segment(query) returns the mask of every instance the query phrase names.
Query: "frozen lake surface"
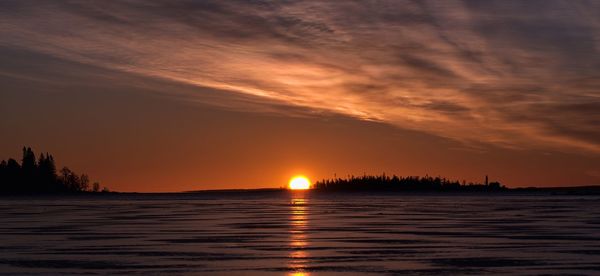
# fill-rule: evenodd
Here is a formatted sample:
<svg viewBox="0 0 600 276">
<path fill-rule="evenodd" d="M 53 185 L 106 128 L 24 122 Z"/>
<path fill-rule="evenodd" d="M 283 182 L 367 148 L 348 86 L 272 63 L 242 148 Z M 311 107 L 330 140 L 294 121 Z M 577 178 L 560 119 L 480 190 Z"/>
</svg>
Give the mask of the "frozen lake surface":
<svg viewBox="0 0 600 276">
<path fill-rule="evenodd" d="M 529 275 L 600 274 L 600 196 L 504 195 L 420 195 L 312 194 L 300 192 L 256 192 L 251 193 L 178 194 L 164 195 L 117 195 L 58 197 L 0 198 L 0 273 L 9 275 L 24 274 L 145 274 L 265 275 L 460 274 L 522 274 Z"/>
</svg>

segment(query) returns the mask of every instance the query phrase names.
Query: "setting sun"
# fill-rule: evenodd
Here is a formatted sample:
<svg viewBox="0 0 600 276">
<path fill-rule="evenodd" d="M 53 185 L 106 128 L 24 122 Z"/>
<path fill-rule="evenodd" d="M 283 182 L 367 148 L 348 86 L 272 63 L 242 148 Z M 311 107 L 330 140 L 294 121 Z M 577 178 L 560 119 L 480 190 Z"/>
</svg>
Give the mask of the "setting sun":
<svg viewBox="0 0 600 276">
<path fill-rule="evenodd" d="M 307 177 L 303 176 L 294 176 L 296 177 L 292 177 L 289 182 L 289 189 L 294 190 L 306 190 L 310 188 L 310 181 Z"/>
</svg>

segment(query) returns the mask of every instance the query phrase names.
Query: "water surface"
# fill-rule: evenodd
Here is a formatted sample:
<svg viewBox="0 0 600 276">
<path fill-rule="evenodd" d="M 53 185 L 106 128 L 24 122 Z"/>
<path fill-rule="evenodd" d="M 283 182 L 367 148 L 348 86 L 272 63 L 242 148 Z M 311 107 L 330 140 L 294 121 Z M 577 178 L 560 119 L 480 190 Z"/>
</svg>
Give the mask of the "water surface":
<svg viewBox="0 0 600 276">
<path fill-rule="evenodd" d="M 502 195 L 440 195 L 312 194 L 301 192 L 265 192 L 255 193 L 176 194 L 164 195 L 121 195 L 60 197 L 0 198 L 0 273 L 5 274 L 133 274 L 279 275 L 438 274 L 557 274 L 600 274 L 600 196 Z"/>
</svg>

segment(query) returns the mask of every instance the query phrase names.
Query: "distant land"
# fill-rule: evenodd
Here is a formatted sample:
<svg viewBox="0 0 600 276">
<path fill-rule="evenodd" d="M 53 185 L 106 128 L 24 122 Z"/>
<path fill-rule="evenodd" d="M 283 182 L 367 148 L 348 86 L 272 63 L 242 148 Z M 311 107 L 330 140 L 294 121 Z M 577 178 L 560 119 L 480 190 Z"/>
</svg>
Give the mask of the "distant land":
<svg viewBox="0 0 600 276">
<path fill-rule="evenodd" d="M 489 182 L 486 175 L 484 183 L 477 183 L 462 181 L 462 183 L 456 180 L 451 180 L 439 176 L 435 177 L 427 176 L 410 176 L 404 177 L 394 175 L 390 176 L 383 174 L 375 176 L 369 175 L 357 176 L 350 176 L 347 178 L 339 178 L 322 180 L 315 183 L 313 189 L 325 191 L 467 191 L 490 192 L 506 190 L 507 188 L 500 183 L 496 181 Z"/>
<path fill-rule="evenodd" d="M 61 194 L 74 193 L 97 192 L 108 192 L 108 188 L 104 187 L 101 190 L 99 181 L 91 184 L 87 174 L 78 174 L 74 172 L 67 167 L 63 167 L 58 174 L 54 158 L 50 153 L 42 153 L 36 160 L 36 155 L 30 147 L 23 147 L 23 153 L 21 163 L 12 158 L 0 161 L 0 194 Z"/>
<path fill-rule="evenodd" d="M 600 195 L 600 185 L 590 185 L 588 186 L 556 187 L 536 187 L 504 188 L 500 190 L 487 191 L 483 190 L 393 190 L 363 189 L 359 190 L 355 189 L 346 189 L 326 190 L 313 188 L 308 190 L 290 190 L 284 187 L 276 188 L 239 189 L 221 189 L 199 190 L 187 191 L 181 193 L 185 194 L 240 194 L 281 193 L 304 193 L 317 194 L 354 193 L 352 194 L 360 193 L 371 194 L 375 193 L 395 195 L 396 194 L 419 194 L 417 195 L 430 194 L 484 194 L 496 195 L 503 194 L 534 194 L 571 195 Z M 166 194 L 173 194 L 171 193 L 163 193 Z"/>
<path fill-rule="evenodd" d="M 300 192 L 321 193 L 350 192 L 379 193 L 515 193 L 525 193 L 540 192 L 556 194 L 595 195 L 600 195 L 600 185 L 596 185 L 569 187 L 543 187 L 509 188 L 497 181 L 488 181 L 488 175 L 483 183 L 477 183 L 453 180 L 438 176 L 410 176 L 406 177 L 382 174 L 378 175 L 349 176 L 345 178 L 324 179 L 317 182 L 307 191 Z M 54 157 L 48 153 L 39 155 L 38 160 L 30 147 L 24 147 L 21 163 L 12 158 L 0 161 L 0 194 L 9 195 L 64 194 L 101 193 L 109 193 L 108 187 L 101 188 L 99 182 L 94 182 L 91 186 L 89 178 L 86 174 L 78 174 L 65 167 L 57 174 Z M 280 188 L 237 189 L 185 191 L 181 193 L 256 193 L 265 192 L 288 191 L 284 186 Z M 129 192 L 121 194 L 138 194 Z"/>
<path fill-rule="evenodd" d="M 401 177 L 395 175 L 389 176 L 384 174 L 377 176 L 364 175 L 359 177 L 351 176 L 344 178 L 326 179 L 318 181 L 308 190 L 291 190 L 285 187 L 275 188 L 240 189 L 220 189 L 185 191 L 184 193 L 224 194 L 273 192 L 324 193 L 328 194 L 333 193 L 383 193 L 396 194 L 403 193 L 422 194 L 451 193 L 510 194 L 524 194 L 531 193 L 589 195 L 600 195 L 600 185 L 573 186 L 553 187 L 527 187 L 509 188 L 496 181 L 488 182 L 488 178 L 486 175 L 484 183 L 470 183 L 453 181 L 440 177 L 432 177 L 428 176 L 422 177 L 415 176 Z"/>
</svg>

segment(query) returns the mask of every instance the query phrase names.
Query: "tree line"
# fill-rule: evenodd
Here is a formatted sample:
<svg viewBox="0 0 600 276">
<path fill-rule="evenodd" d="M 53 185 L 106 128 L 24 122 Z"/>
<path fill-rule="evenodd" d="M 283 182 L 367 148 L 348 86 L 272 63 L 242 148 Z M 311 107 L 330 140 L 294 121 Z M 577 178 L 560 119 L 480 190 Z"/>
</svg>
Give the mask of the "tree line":
<svg viewBox="0 0 600 276">
<path fill-rule="evenodd" d="M 65 166 L 57 173 L 54 157 L 48 153 L 39 155 L 37 159 L 34 153 L 30 147 L 24 147 L 21 163 L 12 158 L 0 161 L 0 194 L 14 194 L 65 193 L 98 192 L 109 192 L 105 186 L 101 191 L 100 183 L 95 182 L 90 186 L 90 180 L 88 174 L 77 174 Z"/>
<path fill-rule="evenodd" d="M 319 190 L 344 191 L 376 191 L 380 190 L 387 191 L 494 191 L 507 190 L 507 188 L 498 182 L 488 182 L 487 175 L 484 183 L 467 183 L 440 177 L 424 176 L 426 177 L 413 176 L 401 177 L 394 175 L 390 176 L 383 174 L 377 175 L 349 176 L 345 178 L 326 179 L 318 181 L 314 184 L 313 188 Z"/>
</svg>

